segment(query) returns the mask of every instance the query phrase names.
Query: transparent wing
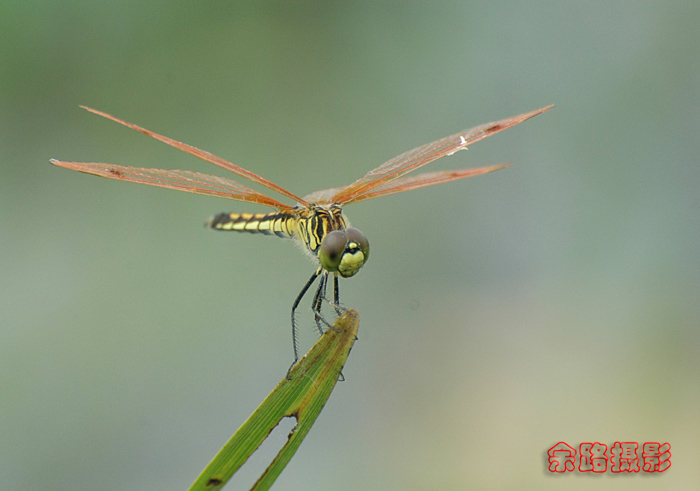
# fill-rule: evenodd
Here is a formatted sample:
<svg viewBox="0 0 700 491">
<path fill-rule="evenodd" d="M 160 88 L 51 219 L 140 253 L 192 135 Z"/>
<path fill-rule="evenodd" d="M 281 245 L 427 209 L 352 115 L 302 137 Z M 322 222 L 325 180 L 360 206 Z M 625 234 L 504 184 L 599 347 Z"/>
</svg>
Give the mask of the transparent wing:
<svg viewBox="0 0 700 491">
<path fill-rule="evenodd" d="M 123 181 L 140 183 L 158 187 L 178 190 L 192 193 L 260 204 L 280 209 L 291 209 L 292 207 L 271 198 L 232 180 L 216 176 L 190 171 L 153 169 L 133 167 L 102 163 L 89 163 L 57 161 L 52 159 L 50 162 L 55 165 L 69 169 L 99 176 Z"/>
<path fill-rule="evenodd" d="M 404 188 L 400 186 L 388 186 L 389 183 L 411 172 L 436 160 L 464 149 L 469 145 L 520 123 L 553 108 L 551 105 L 540 109 L 502 120 L 481 125 L 424 145 L 402 154 L 386 162 L 380 166 L 370 171 L 352 184 L 344 187 L 311 194 L 312 197 L 318 196 L 326 199 L 320 203 L 332 202 L 344 204 L 361 201 L 373 197 L 400 192 L 421 187 L 415 185 Z M 447 181 L 443 180 L 430 183 L 425 185 L 435 184 Z M 391 188 L 391 192 L 380 192 Z M 374 190 L 380 194 L 373 194 Z"/>
<path fill-rule="evenodd" d="M 161 135 L 98 110 L 83 106 L 79 107 L 128 127 L 180 150 L 184 151 L 207 162 L 227 170 L 261 185 L 291 199 L 300 204 L 305 205 L 309 205 L 303 199 L 256 174 L 211 153 L 198 148 Z M 93 172 L 89 172 L 106 177 L 112 177 Z M 251 195 L 246 191 L 244 194 L 247 198 Z M 172 189 L 176 189 L 185 190 L 179 187 L 172 187 Z M 267 198 L 273 202 L 280 203 L 271 198 Z M 156 169 L 148 169 L 151 173 Z M 133 182 L 143 182 L 138 179 Z M 242 199 L 245 201 L 252 201 L 249 199 Z M 264 195 L 257 193 L 258 197 Z M 200 176 L 206 175 L 194 173 Z M 231 199 L 240 199 L 242 198 L 235 198 L 231 197 Z M 227 180 L 230 183 L 235 181 Z M 171 171 L 161 171 L 166 173 Z M 247 190 L 251 188 L 243 187 Z M 83 170 L 85 173 L 90 171 Z"/>
<path fill-rule="evenodd" d="M 390 184 L 362 194 L 357 197 L 345 202 L 345 204 L 348 204 L 402 192 L 453 181 L 487 173 L 510 166 L 508 164 L 489 166 L 489 167 L 444 171 L 440 171 L 423 173 L 413 176 L 396 179 L 390 182 Z"/>
<path fill-rule="evenodd" d="M 345 202 L 344 204 L 348 204 L 388 195 L 402 192 L 451 181 L 483 174 L 511 166 L 508 164 L 502 164 L 500 165 L 478 168 L 423 173 L 413 176 L 396 179 L 386 185 L 363 194 L 358 197 Z M 305 200 L 315 203 L 326 203 L 343 188 L 331 188 L 314 192 L 304 197 Z"/>
</svg>

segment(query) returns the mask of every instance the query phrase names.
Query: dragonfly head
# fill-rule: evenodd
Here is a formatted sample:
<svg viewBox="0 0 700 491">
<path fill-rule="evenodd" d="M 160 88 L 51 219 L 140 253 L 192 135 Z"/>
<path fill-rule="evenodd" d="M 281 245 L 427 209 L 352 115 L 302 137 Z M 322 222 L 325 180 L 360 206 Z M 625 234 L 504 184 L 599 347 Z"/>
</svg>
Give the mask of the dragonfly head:
<svg viewBox="0 0 700 491">
<path fill-rule="evenodd" d="M 346 229 L 333 231 L 326 234 L 322 240 L 318 254 L 319 261 L 324 269 L 330 272 L 336 272 L 343 277 L 350 277 L 355 275 L 366 262 L 369 256 L 369 243 L 364 234 L 357 229 L 352 227 Z"/>
</svg>

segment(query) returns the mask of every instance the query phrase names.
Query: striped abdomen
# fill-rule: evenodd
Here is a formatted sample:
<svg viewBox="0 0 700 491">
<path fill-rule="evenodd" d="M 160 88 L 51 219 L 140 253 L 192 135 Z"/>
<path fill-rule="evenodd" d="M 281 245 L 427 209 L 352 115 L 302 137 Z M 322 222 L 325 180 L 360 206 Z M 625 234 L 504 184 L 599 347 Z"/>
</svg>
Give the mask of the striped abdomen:
<svg viewBox="0 0 700 491">
<path fill-rule="evenodd" d="M 347 225 L 340 206 L 334 204 L 326 206 L 312 204 L 307 208 L 298 207 L 290 210 L 284 210 L 268 213 L 221 213 L 208 220 L 206 225 L 217 230 L 259 233 L 287 238 L 297 238 L 315 257 L 325 235 L 334 230 L 344 230 Z"/>
<path fill-rule="evenodd" d="M 217 230 L 233 231 L 255 233 L 260 233 L 268 235 L 276 235 L 280 237 L 289 238 L 294 237 L 297 220 L 297 214 L 293 211 L 282 210 L 282 211 L 267 213 L 221 213 L 209 219 L 206 223 L 206 225 Z"/>
</svg>

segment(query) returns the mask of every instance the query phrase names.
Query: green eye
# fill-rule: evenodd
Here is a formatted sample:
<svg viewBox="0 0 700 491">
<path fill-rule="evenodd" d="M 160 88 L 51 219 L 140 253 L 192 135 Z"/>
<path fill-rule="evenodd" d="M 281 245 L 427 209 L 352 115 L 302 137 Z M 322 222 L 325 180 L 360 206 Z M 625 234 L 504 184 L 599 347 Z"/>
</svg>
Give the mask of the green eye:
<svg viewBox="0 0 700 491">
<path fill-rule="evenodd" d="M 321 264 L 324 269 L 331 272 L 337 271 L 338 267 L 340 263 L 346 246 L 348 241 L 348 237 L 345 231 L 334 231 L 329 233 L 323 238 L 318 255 Z"/>
<path fill-rule="evenodd" d="M 348 240 L 349 243 L 354 242 L 358 245 L 360 250 L 363 254 L 364 258 L 363 265 L 365 261 L 366 262 L 369 256 L 369 244 L 368 240 L 364 234 L 360 230 L 351 227 L 346 229 Z"/>
</svg>

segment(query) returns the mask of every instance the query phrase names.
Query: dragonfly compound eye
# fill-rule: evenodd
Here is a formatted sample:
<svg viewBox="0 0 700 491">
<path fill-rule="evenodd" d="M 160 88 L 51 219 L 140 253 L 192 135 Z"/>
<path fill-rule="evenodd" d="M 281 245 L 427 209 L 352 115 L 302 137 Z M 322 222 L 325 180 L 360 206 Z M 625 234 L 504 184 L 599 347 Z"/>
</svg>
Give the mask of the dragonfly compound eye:
<svg viewBox="0 0 700 491">
<path fill-rule="evenodd" d="M 347 235 L 345 231 L 332 231 L 323 237 L 318 255 L 319 259 L 323 268 L 328 271 L 333 272 L 337 271 L 339 266 L 348 241 Z"/>
<path fill-rule="evenodd" d="M 359 230 L 355 228 L 351 227 L 346 229 L 348 240 L 348 246 L 352 246 L 353 243 L 357 245 L 362 253 L 364 257 L 364 263 L 368 260 L 370 249 L 368 240 L 364 234 Z"/>
<path fill-rule="evenodd" d="M 347 241 L 338 268 L 338 273 L 343 277 L 350 277 L 355 275 L 368 259 L 369 255 L 369 243 L 366 237 L 357 229 L 349 227 L 346 231 Z"/>
</svg>

